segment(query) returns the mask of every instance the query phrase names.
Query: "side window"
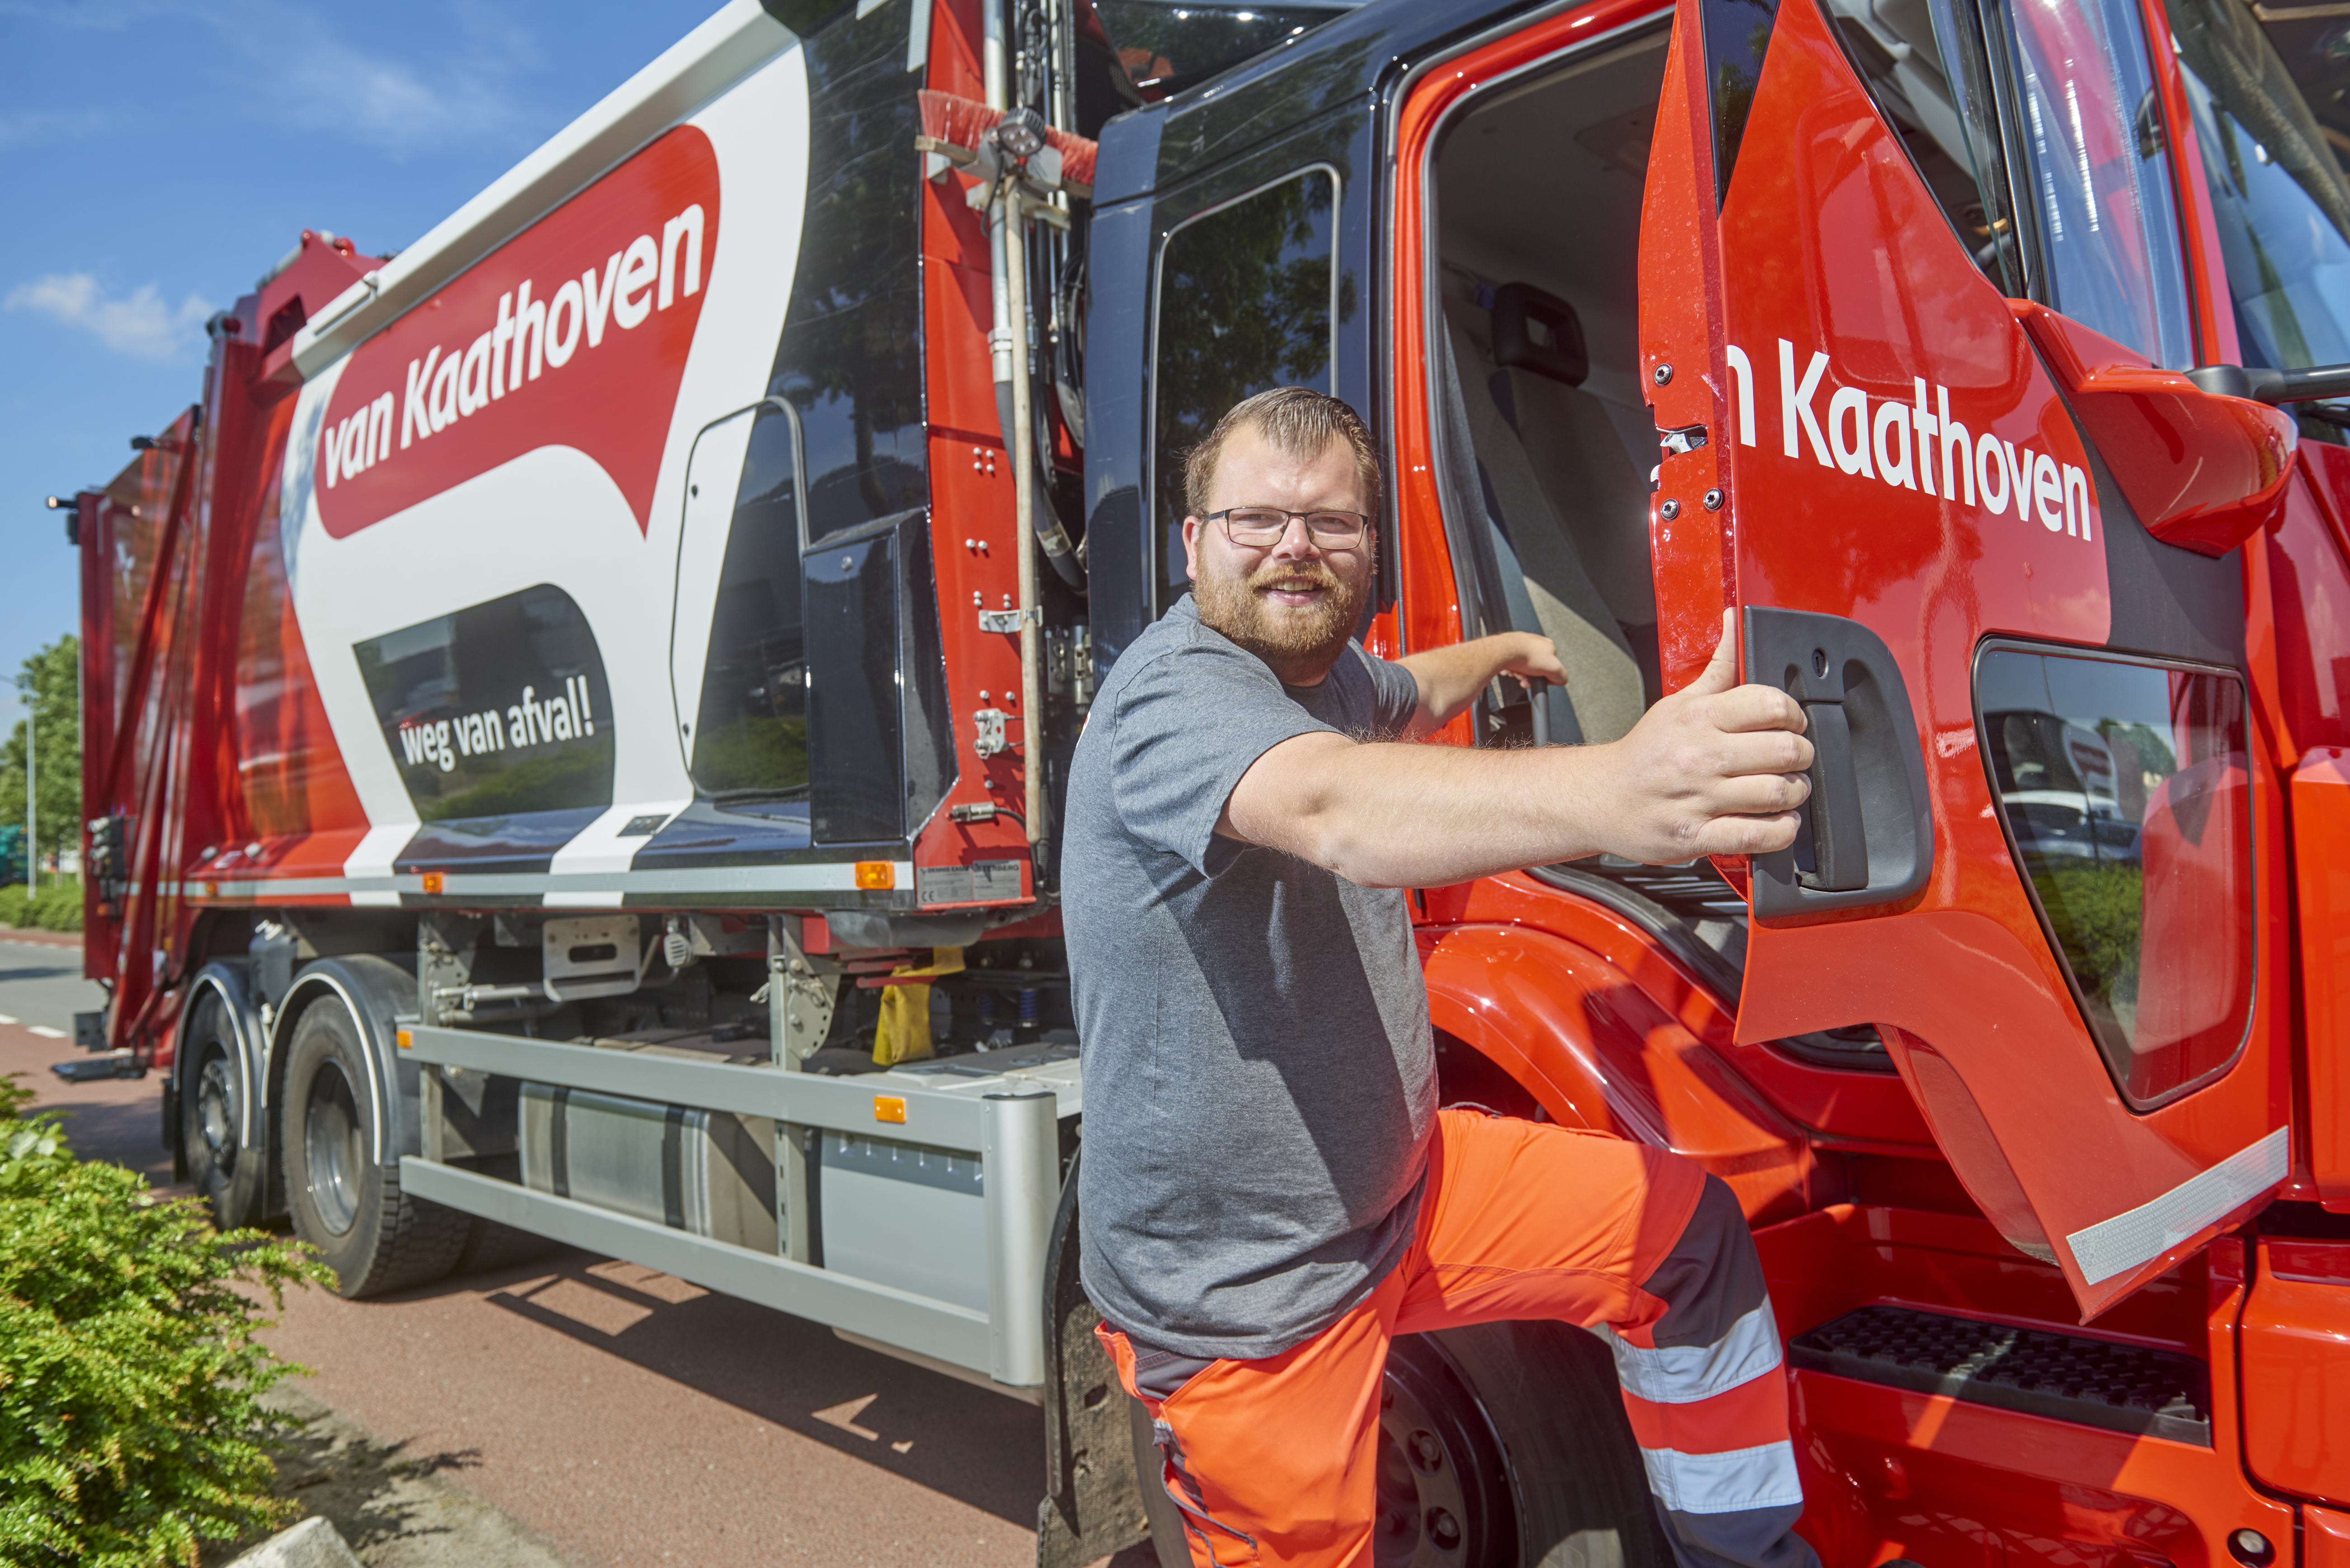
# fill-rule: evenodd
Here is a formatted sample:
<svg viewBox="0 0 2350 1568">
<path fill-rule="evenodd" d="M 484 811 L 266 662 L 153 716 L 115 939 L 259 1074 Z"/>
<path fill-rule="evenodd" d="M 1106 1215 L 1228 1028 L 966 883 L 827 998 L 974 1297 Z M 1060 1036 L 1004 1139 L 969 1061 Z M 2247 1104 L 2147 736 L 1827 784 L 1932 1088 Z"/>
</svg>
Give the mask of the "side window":
<svg viewBox="0 0 2350 1568">
<path fill-rule="evenodd" d="M 2211 1079 L 2235 1059 L 2249 1021 L 2253 971 L 2250 806 L 2243 687 L 2233 676 L 1994 646 L 1980 656 L 1975 684 L 1985 756 L 2016 861 L 2107 1064 L 2128 1101 L 2143 1108 Z"/>
<path fill-rule="evenodd" d="M 1317 166 L 1184 221 L 1166 240 L 1158 272 L 1153 374 L 1153 482 L 1157 519 L 1156 610 L 1162 611 L 1186 590 L 1181 533 L 1184 457 L 1234 402 L 1278 385 L 1303 385 L 1333 391 L 1336 332 L 1342 315 L 1333 244 L 1338 198 L 1337 175 Z"/>
<path fill-rule="evenodd" d="M 2133 0 L 1987 0 L 1986 17 L 2006 59 L 2015 96 L 2009 121 L 2019 204 L 2028 215 L 2044 273 L 2041 282 L 2045 304 L 2168 368 L 2184 368 L 2196 362 L 2178 228 L 2178 209 L 2167 162 L 2165 126 L 2153 82 L 2141 13 Z"/>
<path fill-rule="evenodd" d="M 2247 364 L 2287 369 L 2350 361 L 2350 188 L 2320 129 L 2251 9 L 2232 0 L 2169 0 L 2168 8 L 2216 218 L 2243 358 Z"/>
<path fill-rule="evenodd" d="M 698 792 L 712 797 L 795 794 L 808 785 L 807 671 L 803 620 L 799 527 L 789 421 L 773 410 L 762 411 L 752 428 L 716 593 L 696 721 L 692 729 L 691 772 Z"/>
<path fill-rule="evenodd" d="M 2175 198 L 2165 154 L 2165 136 L 2137 7 L 2132 0 L 1825 0 L 1850 57 L 1977 265 L 2011 297 L 2027 294 L 2170 368 L 2195 362 Z"/>
<path fill-rule="evenodd" d="M 1826 0 L 1828 11 L 1849 57 L 1890 127 L 1895 130 L 1961 241 L 2002 293 L 2014 297 L 2026 292 L 1999 159 L 1979 29 L 1972 13 L 1954 14 L 1953 0 Z"/>
</svg>

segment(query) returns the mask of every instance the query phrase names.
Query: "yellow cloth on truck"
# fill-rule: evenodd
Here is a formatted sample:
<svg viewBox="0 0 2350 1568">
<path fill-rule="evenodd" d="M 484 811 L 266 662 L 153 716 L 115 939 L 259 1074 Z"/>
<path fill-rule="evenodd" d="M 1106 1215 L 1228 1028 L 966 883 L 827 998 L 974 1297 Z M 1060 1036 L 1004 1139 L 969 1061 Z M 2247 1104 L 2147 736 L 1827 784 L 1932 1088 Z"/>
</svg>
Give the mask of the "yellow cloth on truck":
<svg viewBox="0 0 2350 1568">
<path fill-rule="evenodd" d="M 931 984 L 906 982 L 905 976 L 944 976 L 963 971 L 964 965 L 962 948 L 939 948 L 931 950 L 931 961 L 925 966 L 901 965 L 892 971 L 890 979 L 895 982 L 883 987 L 873 1052 L 875 1064 L 885 1067 L 931 1057 L 935 1050 L 930 1029 Z"/>
</svg>

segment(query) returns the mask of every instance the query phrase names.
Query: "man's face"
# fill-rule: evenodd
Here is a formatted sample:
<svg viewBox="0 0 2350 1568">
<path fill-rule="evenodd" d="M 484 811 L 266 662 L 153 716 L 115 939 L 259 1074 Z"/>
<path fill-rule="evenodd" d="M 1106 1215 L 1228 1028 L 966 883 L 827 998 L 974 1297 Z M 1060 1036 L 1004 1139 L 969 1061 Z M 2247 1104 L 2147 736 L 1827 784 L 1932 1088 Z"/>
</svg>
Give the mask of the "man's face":
<svg viewBox="0 0 2350 1568">
<path fill-rule="evenodd" d="M 1201 621 L 1257 656 L 1290 685 L 1317 684 L 1346 647 L 1371 588 L 1372 535 L 1347 548 L 1332 549 L 1312 540 L 1302 518 L 1291 521 L 1277 545 L 1259 547 L 1235 545 L 1222 523 L 1187 515 L 1183 532 L 1187 563 Z M 1347 441 L 1335 435 L 1318 453 L 1304 458 L 1274 448 L 1252 424 L 1232 432 L 1219 455 L 1209 511 L 1243 506 L 1276 507 L 1291 513 L 1333 510 L 1367 514 L 1370 506 Z"/>
</svg>

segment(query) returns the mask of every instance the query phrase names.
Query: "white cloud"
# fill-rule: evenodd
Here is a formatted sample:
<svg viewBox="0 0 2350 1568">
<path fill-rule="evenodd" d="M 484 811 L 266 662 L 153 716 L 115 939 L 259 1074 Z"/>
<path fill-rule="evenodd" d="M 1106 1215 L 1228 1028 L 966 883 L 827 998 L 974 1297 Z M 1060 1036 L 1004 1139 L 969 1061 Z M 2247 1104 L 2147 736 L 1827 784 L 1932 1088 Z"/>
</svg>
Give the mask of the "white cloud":
<svg viewBox="0 0 2350 1568">
<path fill-rule="evenodd" d="M 109 348 L 132 357 L 158 360 L 174 359 L 213 308 L 192 294 L 175 307 L 167 306 L 152 283 L 124 295 L 111 297 L 98 280 L 88 273 L 50 274 L 11 289 L 0 306 L 9 310 L 29 310 L 92 333 Z"/>
<path fill-rule="evenodd" d="M 341 134 L 397 155 L 508 135 L 523 128 L 526 118 L 515 100 L 513 76 L 536 64 L 536 50 L 523 33 L 482 12 L 460 11 L 457 45 L 436 58 L 411 63 L 348 41 L 315 16 L 290 12 L 274 30 L 275 51 L 260 103 L 274 101 L 281 115 L 304 127 Z"/>
</svg>

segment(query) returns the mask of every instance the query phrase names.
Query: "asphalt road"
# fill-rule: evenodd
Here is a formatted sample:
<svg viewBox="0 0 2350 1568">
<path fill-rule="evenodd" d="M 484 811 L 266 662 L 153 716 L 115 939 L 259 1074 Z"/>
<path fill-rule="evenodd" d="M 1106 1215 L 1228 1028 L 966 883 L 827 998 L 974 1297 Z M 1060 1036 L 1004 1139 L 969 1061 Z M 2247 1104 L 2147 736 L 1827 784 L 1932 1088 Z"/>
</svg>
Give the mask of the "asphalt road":
<svg viewBox="0 0 2350 1568">
<path fill-rule="evenodd" d="M 667 1562 L 1024 1568 L 1034 1561 L 1034 1520 L 1043 1484 L 1043 1418 L 1037 1408 L 841 1342 L 828 1329 L 629 1265 L 568 1250 L 541 1260 L 364 1303 L 308 1291 L 290 1299 L 271 1344 L 315 1370 L 297 1386 L 408 1459 L 495 1506 L 581 1566 Z M 1 1075 L 20 1072 L 67 1120 L 68 1136 L 85 1156 L 118 1159 L 169 1183 L 170 1158 L 160 1147 L 160 1078 L 67 1085 L 46 1069 L 71 1056 L 71 1012 L 96 1004 L 96 987 L 78 981 L 78 950 L 0 939 Z M 1146 1547 L 1112 1559 L 1112 1568 L 1149 1568 Z"/>
</svg>

